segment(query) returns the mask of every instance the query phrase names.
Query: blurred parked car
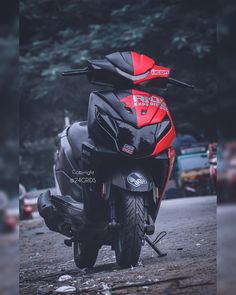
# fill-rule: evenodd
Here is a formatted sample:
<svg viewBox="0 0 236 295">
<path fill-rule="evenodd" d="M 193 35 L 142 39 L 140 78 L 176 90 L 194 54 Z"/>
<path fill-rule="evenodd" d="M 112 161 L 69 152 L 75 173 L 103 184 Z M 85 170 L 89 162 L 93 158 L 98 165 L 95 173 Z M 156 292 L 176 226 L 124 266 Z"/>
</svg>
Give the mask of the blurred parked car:
<svg viewBox="0 0 236 295">
<path fill-rule="evenodd" d="M 211 143 L 210 145 L 209 143 L 207 154 L 208 155 L 208 159 L 210 167 L 210 177 L 209 179 L 210 191 L 212 194 L 216 194 L 217 188 L 217 143 Z"/>
<path fill-rule="evenodd" d="M 19 200 L 20 214 L 20 218 L 21 220 L 32 219 L 33 217 L 33 209 L 31 205 L 27 204 L 27 201 L 25 197 L 26 193 L 25 187 L 21 184 L 19 186 Z"/>
<path fill-rule="evenodd" d="M 202 146 L 197 146 L 182 150 L 182 155 L 177 157 L 177 168 L 178 170 L 177 175 L 177 180 L 178 186 L 181 191 L 181 196 L 188 196 L 207 195 L 210 193 L 209 178 L 209 164 L 207 155 L 206 151 L 206 147 Z"/>
<path fill-rule="evenodd" d="M 218 149 L 219 159 L 220 159 L 219 163 L 221 163 L 218 170 L 219 170 L 217 177 L 217 187 L 218 201 L 221 202 L 236 202 L 236 141 L 232 141 L 220 145 L 220 148 Z"/>
<path fill-rule="evenodd" d="M 16 217 L 10 214 L 6 211 L 5 210 L 5 214 L 3 216 L 1 232 L 6 233 L 14 232 L 16 229 L 17 225 L 17 221 Z"/>
<path fill-rule="evenodd" d="M 5 193 L 1 191 L 0 192 L 0 233 L 7 233 L 15 231 L 17 226 L 17 218 L 7 210 L 8 203 L 8 199 Z"/>
</svg>

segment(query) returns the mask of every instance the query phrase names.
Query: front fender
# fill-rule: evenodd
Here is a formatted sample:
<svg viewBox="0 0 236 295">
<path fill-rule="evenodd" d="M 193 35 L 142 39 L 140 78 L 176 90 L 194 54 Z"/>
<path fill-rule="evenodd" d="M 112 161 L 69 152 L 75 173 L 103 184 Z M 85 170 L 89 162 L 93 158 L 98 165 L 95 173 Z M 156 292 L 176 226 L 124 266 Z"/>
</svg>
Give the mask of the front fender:
<svg viewBox="0 0 236 295">
<path fill-rule="evenodd" d="M 119 188 L 124 190 L 142 192 L 147 192 L 153 190 L 154 186 L 154 182 L 152 176 L 146 171 L 142 169 L 124 169 L 126 170 L 115 171 L 111 177 L 111 185 Z"/>
</svg>

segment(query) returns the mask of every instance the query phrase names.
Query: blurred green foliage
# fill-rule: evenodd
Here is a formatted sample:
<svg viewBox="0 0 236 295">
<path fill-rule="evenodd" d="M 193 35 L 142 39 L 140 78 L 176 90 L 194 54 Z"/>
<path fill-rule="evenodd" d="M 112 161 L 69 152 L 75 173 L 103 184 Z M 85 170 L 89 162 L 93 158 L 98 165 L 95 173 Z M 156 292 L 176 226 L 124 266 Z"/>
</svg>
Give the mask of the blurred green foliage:
<svg viewBox="0 0 236 295">
<path fill-rule="evenodd" d="M 175 0 L 145 0 L 141 1 L 121 0 L 72 0 L 68 1 L 60 0 L 21 0 L 20 7 L 21 24 L 20 29 L 20 76 L 21 98 L 20 104 L 21 124 L 20 138 L 21 144 L 21 172 L 20 181 L 29 187 L 45 187 L 53 185 L 52 169 L 54 145 L 54 139 L 63 127 L 65 115 L 69 115 L 71 121 L 86 119 L 89 93 L 95 88 L 88 84 L 85 78 L 60 78 L 60 72 L 65 69 L 84 66 L 88 58 L 98 58 L 115 51 L 122 51 L 131 50 L 146 54 L 157 60 L 161 64 L 174 68 L 173 76 L 181 80 L 195 84 L 197 88 L 193 91 L 171 87 L 163 94 L 171 110 L 178 132 L 189 132 L 202 140 L 210 140 L 216 137 L 216 92 L 217 88 L 216 69 L 216 22 L 215 1 Z"/>
<path fill-rule="evenodd" d="M 17 138 L 18 134 L 18 108 L 17 110 L 18 102 L 18 74 L 17 76 L 18 68 L 18 22 L 14 13 L 17 11 L 13 9 L 9 3 L 8 11 L 13 10 L 12 15 L 1 18 L 0 29 L 0 95 L 1 99 L 0 118 L 1 122 L 0 127 L 0 191 L 4 191 L 8 196 L 12 197 L 18 195 L 18 153 L 17 155 L 18 142 Z"/>
</svg>

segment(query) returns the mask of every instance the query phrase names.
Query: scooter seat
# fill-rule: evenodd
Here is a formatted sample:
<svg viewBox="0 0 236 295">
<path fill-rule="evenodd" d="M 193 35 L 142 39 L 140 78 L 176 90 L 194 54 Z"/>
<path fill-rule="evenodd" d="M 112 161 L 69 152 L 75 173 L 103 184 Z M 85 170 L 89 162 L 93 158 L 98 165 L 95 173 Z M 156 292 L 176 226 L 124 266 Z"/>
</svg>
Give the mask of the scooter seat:
<svg viewBox="0 0 236 295">
<path fill-rule="evenodd" d="M 74 159 L 76 160 L 80 160 L 82 155 L 82 144 L 86 141 L 88 140 L 88 128 L 87 121 L 80 121 L 82 122 L 77 122 L 71 125 L 68 130 L 68 140 L 71 146 L 72 151 Z"/>
</svg>

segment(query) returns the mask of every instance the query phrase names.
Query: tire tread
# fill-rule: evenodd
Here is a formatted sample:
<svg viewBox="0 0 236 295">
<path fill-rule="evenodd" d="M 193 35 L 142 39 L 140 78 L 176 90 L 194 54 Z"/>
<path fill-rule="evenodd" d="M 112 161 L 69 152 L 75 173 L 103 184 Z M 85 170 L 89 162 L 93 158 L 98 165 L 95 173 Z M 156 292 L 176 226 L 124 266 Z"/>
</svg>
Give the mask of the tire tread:
<svg viewBox="0 0 236 295">
<path fill-rule="evenodd" d="M 130 193 L 123 196 L 121 208 L 122 229 L 120 234 L 122 241 L 122 249 L 116 249 L 116 259 L 118 264 L 122 267 L 126 267 L 135 266 L 138 262 L 144 237 L 144 223 L 145 219 L 144 208 L 144 197 L 139 194 L 135 193 Z"/>
</svg>

